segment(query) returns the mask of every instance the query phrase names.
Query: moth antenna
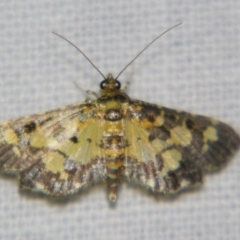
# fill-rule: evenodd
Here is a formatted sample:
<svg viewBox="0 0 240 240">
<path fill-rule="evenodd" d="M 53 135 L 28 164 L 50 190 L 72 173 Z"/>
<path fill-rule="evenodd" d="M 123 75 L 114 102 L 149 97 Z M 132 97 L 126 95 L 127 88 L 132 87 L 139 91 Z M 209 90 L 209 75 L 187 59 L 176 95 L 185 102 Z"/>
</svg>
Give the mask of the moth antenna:
<svg viewBox="0 0 240 240">
<path fill-rule="evenodd" d="M 85 55 L 83 51 L 82 51 L 75 45 L 67 39 L 59 34 L 53 31 L 52 32 L 52 33 L 65 40 L 66 41 L 81 53 L 88 61 L 98 72 L 104 79 L 105 81 L 106 79 L 106 78 L 103 74 L 95 65 L 86 55 L 86 53 Z"/>
<path fill-rule="evenodd" d="M 138 58 L 145 50 L 157 40 L 162 36 L 174 28 L 175 28 L 183 23 L 177 23 L 179 24 L 175 25 L 162 33 L 153 40 L 142 50 L 136 55 L 137 56 L 133 58 L 120 72 L 115 79 L 116 81 L 122 73 Z"/>
</svg>

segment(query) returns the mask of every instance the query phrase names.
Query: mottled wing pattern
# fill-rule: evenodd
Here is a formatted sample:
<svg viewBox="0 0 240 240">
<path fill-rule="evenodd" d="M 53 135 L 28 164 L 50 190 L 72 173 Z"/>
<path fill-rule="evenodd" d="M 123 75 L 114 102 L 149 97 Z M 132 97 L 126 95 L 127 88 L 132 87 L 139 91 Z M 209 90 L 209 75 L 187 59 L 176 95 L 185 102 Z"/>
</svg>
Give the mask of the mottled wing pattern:
<svg viewBox="0 0 240 240">
<path fill-rule="evenodd" d="M 62 196 L 72 194 L 82 187 L 100 179 L 104 172 L 104 161 L 102 156 L 101 149 L 96 147 L 102 137 L 101 129 L 95 117 L 96 109 L 94 104 L 85 103 L 80 105 L 73 105 L 41 114 L 37 114 L 5 122 L 0 125 L 0 170 L 10 173 L 15 173 L 19 175 L 20 185 L 35 191 L 53 195 L 60 195 Z"/>
<path fill-rule="evenodd" d="M 234 152 L 236 151 L 240 144 L 240 138 L 231 127 L 221 122 L 201 116 L 195 115 L 166 108 L 139 101 L 134 101 L 129 107 L 129 117 L 126 121 L 126 134 L 129 142 L 129 146 L 126 150 L 125 171 L 125 176 L 127 180 L 136 182 L 156 192 L 174 192 L 186 187 L 197 184 L 202 182 L 204 172 L 218 169 L 225 164 Z"/>
</svg>

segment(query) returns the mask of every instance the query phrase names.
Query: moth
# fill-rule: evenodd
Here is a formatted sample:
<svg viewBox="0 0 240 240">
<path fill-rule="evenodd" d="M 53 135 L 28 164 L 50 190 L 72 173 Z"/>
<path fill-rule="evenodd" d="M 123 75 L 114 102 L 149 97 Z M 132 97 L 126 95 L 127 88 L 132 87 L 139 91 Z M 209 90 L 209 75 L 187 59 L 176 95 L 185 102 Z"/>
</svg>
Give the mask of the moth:
<svg viewBox="0 0 240 240">
<path fill-rule="evenodd" d="M 156 193 L 175 193 L 181 190 L 202 183 L 204 173 L 218 169 L 225 165 L 240 146 L 240 137 L 231 127 L 222 122 L 206 117 L 183 112 L 138 100 L 131 99 L 121 88 L 120 82 L 110 74 L 100 83 L 100 95 L 96 99 L 50 111 L 4 122 L 0 124 L 0 168 L 4 173 L 17 174 L 21 187 L 53 196 L 66 196 L 71 195 L 94 183 L 104 181 L 106 185 L 109 201 L 116 201 L 119 186 L 124 180 L 136 183 Z"/>
</svg>

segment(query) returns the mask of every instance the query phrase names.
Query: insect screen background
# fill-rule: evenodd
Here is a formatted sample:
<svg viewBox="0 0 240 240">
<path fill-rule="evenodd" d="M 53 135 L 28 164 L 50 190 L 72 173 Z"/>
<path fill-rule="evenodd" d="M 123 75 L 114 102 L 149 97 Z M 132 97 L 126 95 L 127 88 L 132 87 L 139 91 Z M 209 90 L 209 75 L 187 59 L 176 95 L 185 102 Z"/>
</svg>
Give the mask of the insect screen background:
<svg viewBox="0 0 240 240">
<path fill-rule="evenodd" d="M 240 2 L 237 0 L 229 2 L 224 0 L 212 1 L 192 1 L 134 0 L 130 2 L 122 1 L 72 1 L 51 1 L 43 0 L 39 2 L 28 1 L 2 0 L 0 6 L 0 120 L 2 121 L 60 107 L 65 105 L 83 101 L 86 96 L 72 83 L 75 82 L 83 88 L 98 92 L 102 78 L 90 64 L 71 46 L 50 32 L 54 31 L 64 36 L 79 47 L 106 76 L 110 72 L 116 76 L 128 62 L 132 59 L 156 36 L 179 22 L 183 24 L 169 32 L 152 45 L 119 79 L 123 85 L 130 78 L 131 82 L 128 93 L 130 97 L 173 108 L 216 118 L 229 124 L 240 132 L 240 93 L 239 69 L 240 57 Z M 103 185 L 91 187 L 79 194 L 70 201 L 58 203 L 37 195 L 20 193 L 15 178 L 0 176 L 0 239 L 193 239 L 238 239 L 240 235 L 240 207 L 239 203 L 240 191 L 240 153 L 219 173 L 207 175 L 201 189 L 180 194 L 176 198 L 169 200 L 154 197 L 146 191 L 127 184 L 122 185 L 115 207 L 110 205 Z"/>
</svg>

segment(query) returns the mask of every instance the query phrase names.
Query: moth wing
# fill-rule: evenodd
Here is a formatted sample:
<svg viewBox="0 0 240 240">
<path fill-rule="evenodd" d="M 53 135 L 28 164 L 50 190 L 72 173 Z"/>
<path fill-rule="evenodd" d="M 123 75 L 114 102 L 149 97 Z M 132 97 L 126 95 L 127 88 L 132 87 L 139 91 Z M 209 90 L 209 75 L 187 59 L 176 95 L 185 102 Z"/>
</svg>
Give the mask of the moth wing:
<svg viewBox="0 0 240 240">
<path fill-rule="evenodd" d="M 73 193 L 82 187 L 100 179 L 104 173 L 104 161 L 101 149 L 98 146 L 101 136 L 101 129 L 97 120 L 95 119 L 96 109 L 94 104 L 72 105 L 40 114 L 37 114 L 5 122 L 0 125 L 0 170 L 9 173 L 15 173 L 19 175 L 20 185 L 30 189 L 52 195 L 68 195 Z"/>
<path fill-rule="evenodd" d="M 210 118 L 178 111 L 155 105 L 135 100 L 129 108 L 129 117 L 126 123 L 126 134 L 129 141 L 129 146 L 126 151 L 125 170 L 125 177 L 130 181 L 134 181 L 156 192 L 174 192 L 186 187 L 197 184 L 202 182 L 204 172 L 218 169 L 227 163 L 232 154 L 240 147 L 240 139 L 238 134 L 228 125 Z"/>
</svg>

